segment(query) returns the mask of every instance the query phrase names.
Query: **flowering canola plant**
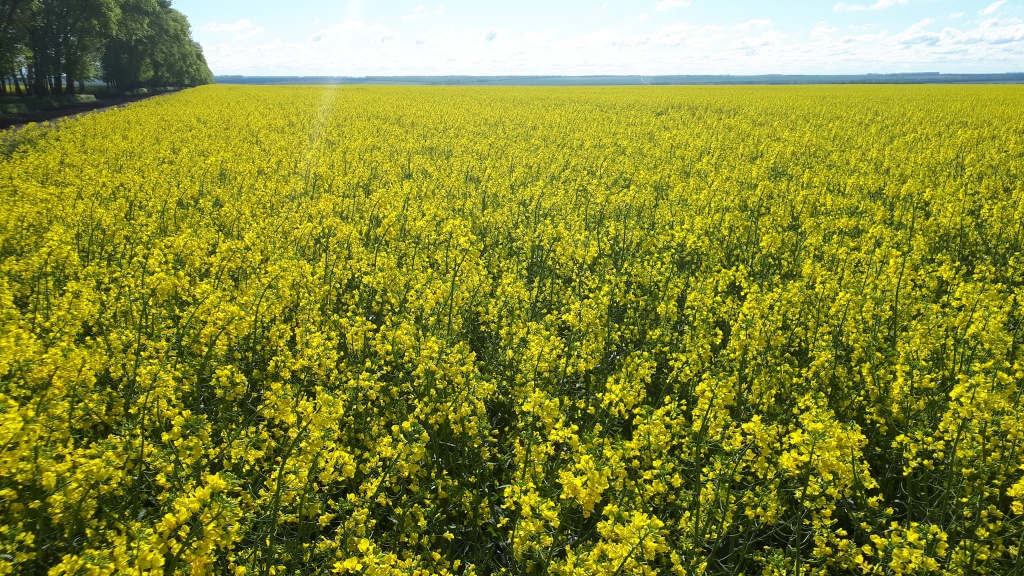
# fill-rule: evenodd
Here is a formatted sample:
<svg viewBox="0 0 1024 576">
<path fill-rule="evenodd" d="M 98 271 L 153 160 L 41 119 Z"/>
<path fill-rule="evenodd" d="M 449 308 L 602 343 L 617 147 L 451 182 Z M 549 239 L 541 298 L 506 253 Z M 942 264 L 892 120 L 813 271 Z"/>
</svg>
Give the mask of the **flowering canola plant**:
<svg viewBox="0 0 1024 576">
<path fill-rule="evenodd" d="M 0 139 L 0 574 L 1004 574 L 1024 572 L 1024 124 L 1021 87 L 690 87 L 582 88 L 268 87 L 209 86 L 53 125 L 29 126 Z"/>
</svg>

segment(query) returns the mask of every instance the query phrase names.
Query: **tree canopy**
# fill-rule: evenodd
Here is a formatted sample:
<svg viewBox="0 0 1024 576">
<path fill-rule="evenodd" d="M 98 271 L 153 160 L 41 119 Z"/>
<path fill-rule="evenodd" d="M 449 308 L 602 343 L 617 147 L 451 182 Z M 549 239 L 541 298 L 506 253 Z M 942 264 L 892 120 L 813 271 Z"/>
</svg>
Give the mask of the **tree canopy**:
<svg viewBox="0 0 1024 576">
<path fill-rule="evenodd" d="M 40 95 L 73 93 L 76 88 L 83 91 L 86 80 L 101 79 L 117 90 L 164 86 L 191 86 L 213 82 L 213 78 L 199 45 L 192 38 L 189 22 L 182 13 L 172 8 L 170 0 L 0 0 L 0 87 L 7 93 L 11 87 L 16 93 Z"/>
</svg>

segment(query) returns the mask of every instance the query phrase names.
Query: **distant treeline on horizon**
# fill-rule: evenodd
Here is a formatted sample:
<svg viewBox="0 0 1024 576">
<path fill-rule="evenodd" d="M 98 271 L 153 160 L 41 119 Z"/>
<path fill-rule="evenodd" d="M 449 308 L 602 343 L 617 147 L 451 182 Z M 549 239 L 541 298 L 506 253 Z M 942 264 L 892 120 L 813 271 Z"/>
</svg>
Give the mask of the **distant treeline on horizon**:
<svg viewBox="0 0 1024 576">
<path fill-rule="evenodd" d="M 838 75 L 799 75 L 777 74 L 755 75 L 668 75 L 650 76 L 626 75 L 557 76 L 553 75 L 517 76 L 478 76 L 460 75 L 438 76 L 369 76 L 359 77 L 337 76 L 263 76 L 221 75 L 215 76 L 215 82 L 222 84 L 248 84 L 269 85 L 322 84 L 327 85 L 370 84 L 506 86 L 577 86 L 600 85 L 781 85 L 820 84 L 944 84 L 967 83 L 1024 83 L 1024 72 L 981 74 L 955 74 L 932 72 L 909 73 Z"/>
</svg>

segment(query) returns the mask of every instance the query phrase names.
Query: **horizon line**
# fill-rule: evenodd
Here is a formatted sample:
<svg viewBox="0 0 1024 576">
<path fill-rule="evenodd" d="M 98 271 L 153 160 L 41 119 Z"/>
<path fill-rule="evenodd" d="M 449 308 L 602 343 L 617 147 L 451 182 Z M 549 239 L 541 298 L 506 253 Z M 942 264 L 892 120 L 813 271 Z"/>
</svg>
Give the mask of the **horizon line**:
<svg viewBox="0 0 1024 576">
<path fill-rule="evenodd" d="M 419 75 L 376 75 L 354 76 L 332 75 L 270 75 L 214 74 L 215 83 L 230 85 L 296 85 L 309 83 L 323 85 L 384 84 L 417 85 L 500 86 L 623 86 L 644 85 L 659 86 L 682 85 L 791 85 L 838 84 L 1024 84 L 1024 72 L 973 73 L 925 72 L 894 72 L 889 73 L 833 74 L 790 74 L 776 73 L 754 74 L 664 74 L 658 75 L 618 74 L 562 75 L 553 74 L 517 75 L 425 74 Z"/>
</svg>

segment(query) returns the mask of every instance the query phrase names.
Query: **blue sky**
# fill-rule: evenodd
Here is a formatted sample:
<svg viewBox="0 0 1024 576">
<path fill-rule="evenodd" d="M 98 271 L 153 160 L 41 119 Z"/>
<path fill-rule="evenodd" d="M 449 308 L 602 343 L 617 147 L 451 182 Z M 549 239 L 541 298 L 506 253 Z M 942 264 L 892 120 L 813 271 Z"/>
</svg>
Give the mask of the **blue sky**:
<svg viewBox="0 0 1024 576">
<path fill-rule="evenodd" d="M 287 2 L 258 0 L 174 0 L 172 6 L 186 14 L 215 74 L 284 75 L 547 74 L 687 74 L 848 73 L 923 71 L 958 72 L 1024 72 L 1024 0 L 854 0 L 849 2 L 720 0 L 527 0 L 496 2 L 457 0 L 434 1 L 308 0 Z"/>
</svg>

